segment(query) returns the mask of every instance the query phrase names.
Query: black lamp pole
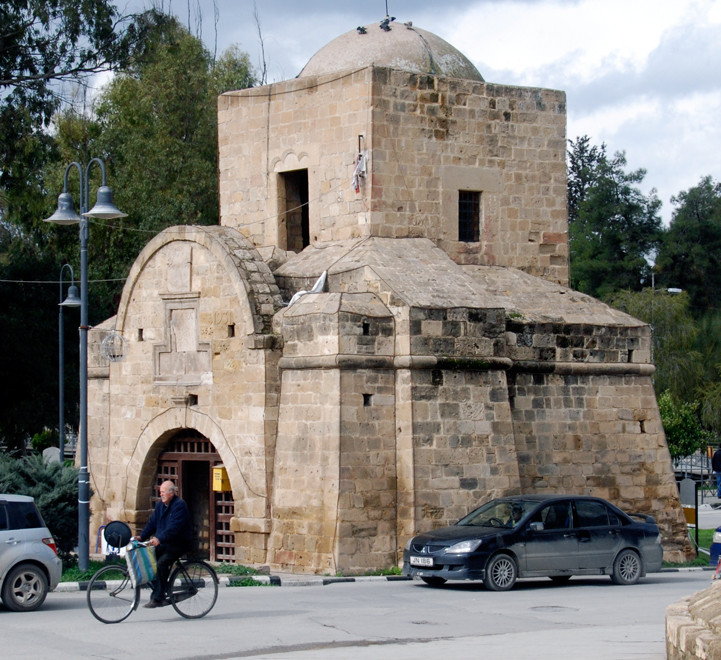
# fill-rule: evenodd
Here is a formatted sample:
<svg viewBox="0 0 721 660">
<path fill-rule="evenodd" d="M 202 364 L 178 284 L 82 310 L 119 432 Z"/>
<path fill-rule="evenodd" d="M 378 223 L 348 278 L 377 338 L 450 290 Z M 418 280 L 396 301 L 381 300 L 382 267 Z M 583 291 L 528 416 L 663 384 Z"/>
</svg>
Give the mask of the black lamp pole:
<svg viewBox="0 0 721 660">
<path fill-rule="evenodd" d="M 99 158 L 92 158 L 85 167 L 74 161 L 66 167 L 64 178 L 64 188 L 58 199 L 57 211 L 45 221 L 60 225 L 79 224 L 81 280 L 80 323 L 80 447 L 78 486 L 78 566 L 80 570 L 87 570 L 89 563 L 89 520 L 90 486 L 89 482 L 87 434 L 88 334 L 88 259 L 87 255 L 88 237 L 88 218 L 109 219 L 124 217 L 128 215 L 117 209 L 113 203 L 111 189 L 107 186 L 105 165 Z M 100 166 L 102 174 L 102 185 L 98 188 L 96 205 L 89 212 L 89 173 L 93 163 Z M 74 212 L 72 196 L 68 191 L 68 174 L 73 167 L 77 169 L 80 181 L 80 215 Z"/>
</svg>

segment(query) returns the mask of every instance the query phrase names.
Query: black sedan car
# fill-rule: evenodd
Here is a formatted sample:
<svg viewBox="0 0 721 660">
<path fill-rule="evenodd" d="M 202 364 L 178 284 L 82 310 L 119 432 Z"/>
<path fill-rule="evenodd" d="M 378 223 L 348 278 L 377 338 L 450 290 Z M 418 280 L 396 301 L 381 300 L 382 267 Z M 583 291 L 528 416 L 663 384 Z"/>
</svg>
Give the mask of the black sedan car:
<svg viewBox="0 0 721 660">
<path fill-rule="evenodd" d="M 499 591 L 511 589 L 518 578 L 535 577 L 548 577 L 561 584 L 574 575 L 609 575 L 615 584 L 634 584 L 648 572 L 656 572 L 661 569 L 663 552 L 659 530 L 652 517 L 641 514 L 627 514 L 603 499 L 584 496 L 519 495 L 492 500 L 452 525 L 413 537 L 406 545 L 404 552 L 403 574 L 419 577 L 429 585 L 438 586 L 449 580 L 482 580 L 488 589 Z"/>
</svg>

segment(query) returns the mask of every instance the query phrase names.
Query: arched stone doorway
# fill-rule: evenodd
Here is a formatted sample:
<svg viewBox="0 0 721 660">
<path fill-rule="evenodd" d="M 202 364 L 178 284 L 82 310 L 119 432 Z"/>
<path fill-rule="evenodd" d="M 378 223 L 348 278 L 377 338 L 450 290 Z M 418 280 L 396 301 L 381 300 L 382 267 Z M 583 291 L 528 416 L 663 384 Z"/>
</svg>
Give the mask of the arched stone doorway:
<svg viewBox="0 0 721 660">
<path fill-rule="evenodd" d="M 230 530 L 230 519 L 234 511 L 233 495 L 230 490 L 218 491 L 213 488 L 213 468 L 223 466 L 222 461 L 212 442 L 196 430 L 190 429 L 183 429 L 174 434 L 158 457 L 153 490 L 153 505 L 157 502 L 160 483 L 166 480 L 172 481 L 178 486 L 180 495 L 187 503 L 192 517 L 197 545 L 193 554 L 214 561 L 234 562 L 235 555 L 233 534 Z"/>
</svg>

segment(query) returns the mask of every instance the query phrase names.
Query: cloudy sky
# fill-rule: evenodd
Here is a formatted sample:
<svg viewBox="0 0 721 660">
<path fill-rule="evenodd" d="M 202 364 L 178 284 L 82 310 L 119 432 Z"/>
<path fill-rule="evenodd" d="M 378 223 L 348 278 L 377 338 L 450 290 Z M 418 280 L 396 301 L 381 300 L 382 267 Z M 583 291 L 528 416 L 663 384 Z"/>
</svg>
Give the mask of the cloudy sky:
<svg viewBox="0 0 721 660">
<path fill-rule="evenodd" d="M 673 208 L 669 197 L 696 184 L 704 174 L 721 180 L 721 0 L 386 0 L 120 0 L 119 10 L 132 11 L 152 5 L 174 12 L 196 34 L 200 33 L 208 49 L 219 53 L 234 43 L 249 54 L 256 65 L 262 63 L 258 25 L 262 35 L 269 83 L 295 77 L 311 56 L 327 42 L 359 25 L 375 24 L 385 16 L 387 4 L 390 15 L 436 33 L 462 51 L 474 63 L 487 82 L 559 89 L 567 92 L 569 139 L 588 134 L 594 144 L 606 143 L 609 152 L 626 151 L 629 169 L 646 168 L 644 192 L 657 188 L 665 221 L 669 221 Z"/>
</svg>

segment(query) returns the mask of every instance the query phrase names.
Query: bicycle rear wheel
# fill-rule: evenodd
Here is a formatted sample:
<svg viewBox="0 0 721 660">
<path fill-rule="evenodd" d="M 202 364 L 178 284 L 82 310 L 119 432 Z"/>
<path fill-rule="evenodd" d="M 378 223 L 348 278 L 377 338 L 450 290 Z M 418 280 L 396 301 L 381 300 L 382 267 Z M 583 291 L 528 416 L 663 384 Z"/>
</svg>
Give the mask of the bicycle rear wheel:
<svg viewBox="0 0 721 660">
<path fill-rule="evenodd" d="M 216 601 L 218 592 L 218 579 L 212 567 L 202 561 L 197 560 L 182 563 L 173 572 L 169 581 L 168 596 L 174 609 L 182 616 L 186 618 L 200 618 L 206 615 L 213 607 Z"/>
<path fill-rule="evenodd" d="M 88 584 L 87 593 L 87 604 L 94 617 L 104 623 L 118 623 L 128 617 L 137 606 L 140 598 L 140 588 L 133 587 L 127 567 L 121 564 L 106 566 L 97 571 Z"/>
</svg>

